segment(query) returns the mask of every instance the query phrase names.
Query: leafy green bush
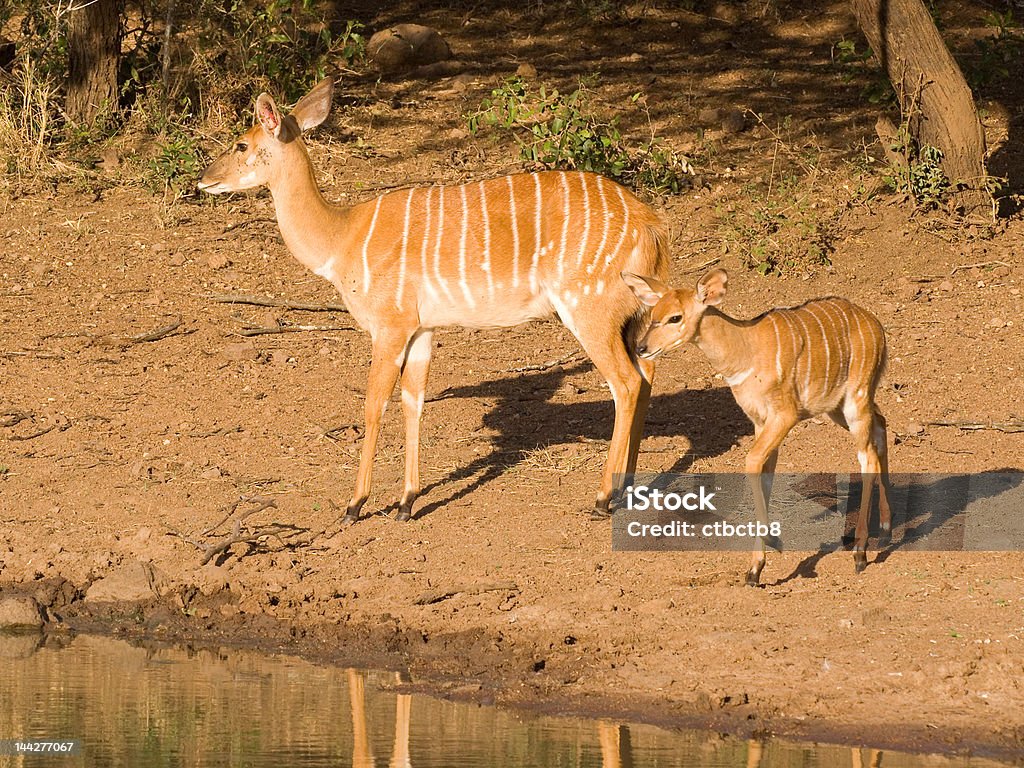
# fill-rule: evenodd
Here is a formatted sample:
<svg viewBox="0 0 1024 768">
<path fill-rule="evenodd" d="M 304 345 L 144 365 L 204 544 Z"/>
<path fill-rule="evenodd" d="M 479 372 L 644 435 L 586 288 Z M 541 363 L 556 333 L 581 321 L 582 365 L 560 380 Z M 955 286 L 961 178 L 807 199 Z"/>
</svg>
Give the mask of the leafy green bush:
<svg viewBox="0 0 1024 768">
<path fill-rule="evenodd" d="M 1012 10 L 1008 10 L 1004 13 L 990 13 L 985 18 L 985 26 L 995 30 L 995 34 L 976 40 L 974 54 L 968 54 L 965 68 L 965 74 L 972 89 L 982 90 L 995 84 L 1005 82 L 1011 75 L 1020 71 L 1020 65 L 1024 57 L 1024 34 L 1019 23 L 1014 19 Z"/>
<path fill-rule="evenodd" d="M 943 153 L 936 147 L 929 145 L 918 146 L 911 139 L 905 125 L 902 125 L 890 147 L 902 160 L 890 164 L 889 171 L 882 179 L 895 192 L 907 195 L 920 207 L 925 209 L 941 207 L 948 199 L 951 191 L 951 185 L 942 168 Z"/>
<path fill-rule="evenodd" d="M 513 136 L 519 145 L 521 159 L 531 166 L 543 168 L 563 168 L 600 173 L 641 191 L 652 194 L 677 194 L 689 186 L 692 169 L 687 159 L 655 136 L 637 146 L 631 145 L 618 129 L 616 118 L 605 119 L 595 111 L 590 91 L 582 82 L 571 94 L 565 94 L 541 85 L 536 95 L 521 77 L 514 77 L 492 91 L 490 97 L 483 100 L 478 110 L 467 115 L 468 128 L 477 137 L 485 127 Z M 638 93 L 631 100 L 635 104 L 640 97 Z"/>
</svg>

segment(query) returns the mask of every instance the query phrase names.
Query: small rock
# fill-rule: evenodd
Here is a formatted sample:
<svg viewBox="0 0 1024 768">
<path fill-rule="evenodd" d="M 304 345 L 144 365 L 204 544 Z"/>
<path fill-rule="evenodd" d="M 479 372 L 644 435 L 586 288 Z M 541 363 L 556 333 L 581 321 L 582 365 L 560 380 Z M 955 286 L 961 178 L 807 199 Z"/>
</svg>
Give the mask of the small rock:
<svg viewBox="0 0 1024 768">
<path fill-rule="evenodd" d="M 150 563 L 137 561 L 93 583 L 87 590 L 84 597 L 85 602 L 100 603 L 134 602 L 152 599 L 160 594 L 167 586 L 167 578 Z"/>
<path fill-rule="evenodd" d="M 746 126 L 746 119 L 743 112 L 738 109 L 731 109 L 723 116 L 721 124 L 722 130 L 728 134 L 737 134 L 742 132 Z"/>
<path fill-rule="evenodd" d="M 387 29 L 376 32 L 367 43 L 366 50 L 369 60 L 380 71 L 386 74 L 392 74 L 409 70 L 413 68 L 447 60 L 451 57 L 451 51 L 447 43 L 435 29 L 418 24 L 398 24 Z"/>
<path fill-rule="evenodd" d="M 219 270 L 227 267 L 232 263 L 228 256 L 220 252 L 211 253 L 207 258 L 207 263 L 210 268 Z"/>
<path fill-rule="evenodd" d="M 703 125 L 707 126 L 717 123 L 723 119 L 723 111 L 718 108 L 713 108 L 707 107 L 702 109 L 701 109 L 698 115 L 698 121 Z"/>
<path fill-rule="evenodd" d="M 915 422 L 911 422 L 906 426 L 905 433 L 908 435 L 918 435 L 923 434 L 925 430 L 923 425 Z"/>
<path fill-rule="evenodd" d="M 464 68 L 464 63 L 451 59 L 433 63 L 414 68 L 407 73 L 410 78 L 419 79 L 435 80 L 443 78 L 450 77 L 460 74 Z"/>
<path fill-rule="evenodd" d="M 944 291 L 950 291 L 954 290 L 954 285 L 950 280 L 946 280 L 938 285 L 939 290 Z"/>
<path fill-rule="evenodd" d="M 527 62 L 523 62 L 517 67 L 516 74 L 518 76 L 525 79 L 535 79 L 538 73 L 535 66 Z"/>
<path fill-rule="evenodd" d="M 289 363 L 291 359 L 289 355 L 285 350 L 275 349 L 271 354 L 271 362 L 275 365 L 285 365 Z"/>
<path fill-rule="evenodd" d="M 212 480 L 221 478 L 223 474 L 222 470 L 218 467 L 214 466 L 203 471 L 200 475 L 201 479 Z"/>
<path fill-rule="evenodd" d="M 469 137 L 469 133 L 465 129 L 459 128 L 454 128 L 449 130 L 447 134 L 448 138 L 453 140 L 460 141 L 467 139 Z"/>
<path fill-rule="evenodd" d="M 31 597 L 12 597 L 0 598 L 0 631 L 20 631 L 41 629 L 45 622 L 43 610 L 37 601 Z"/>
<path fill-rule="evenodd" d="M 253 361 L 258 359 L 259 353 L 253 341 L 244 341 L 243 342 L 231 343 L 225 345 L 222 350 L 223 356 L 228 360 L 237 362 L 246 361 Z"/>
<path fill-rule="evenodd" d="M 175 253 L 168 256 L 167 264 L 172 267 L 179 267 L 184 265 L 186 260 L 184 256 L 180 253 Z"/>
<path fill-rule="evenodd" d="M 105 173 L 114 173 L 121 164 L 121 157 L 118 151 L 112 147 L 107 147 L 101 152 L 99 160 L 95 166 Z"/>
<path fill-rule="evenodd" d="M 1011 271 L 1010 267 L 1004 265 L 1000 265 L 992 270 L 992 276 L 1000 278 L 1009 276 Z"/>
</svg>

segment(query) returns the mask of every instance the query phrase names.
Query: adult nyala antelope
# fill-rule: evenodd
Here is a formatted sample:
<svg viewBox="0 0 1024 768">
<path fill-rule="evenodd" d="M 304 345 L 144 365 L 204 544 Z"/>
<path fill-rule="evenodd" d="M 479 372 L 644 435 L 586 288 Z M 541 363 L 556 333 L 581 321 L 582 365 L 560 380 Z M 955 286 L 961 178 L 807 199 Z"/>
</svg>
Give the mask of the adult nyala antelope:
<svg viewBox="0 0 1024 768">
<path fill-rule="evenodd" d="M 638 359 L 633 349 L 648 311 L 619 279 L 622 269 L 663 277 L 667 266 L 666 239 L 655 213 L 620 186 L 592 173 L 558 172 L 514 175 L 460 186 L 405 189 L 347 208 L 328 204 L 321 195 L 301 134 L 323 122 L 329 114 L 333 82 L 325 79 L 302 98 L 286 116 L 265 92 L 256 99 L 256 123 L 204 172 L 199 187 L 214 194 L 267 186 L 271 192 L 281 233 L 289 250 L 304 266 L 335 284 L 354 319 L 371 335 L 372 353 L 365 403 L 366 426 L 354 494 L 346 509 L 345 522 L 356 521 L 371 489 L 371 473 L 381 420 L 390 395 L 400 375 L 406 435 L 405 482 L 397 519 L 409 520 L 419 488 L 418 452 L 419 426 L 435 328 L 446 326 L 479 328 L 511 326 L 556 315 L 572 332 L 609 384 L 615 407 L 614 429 L 595 508 L 604 513 L 621 475 L 634 471 L 654 370 L 652 361 Z"/>
<path fill-rule="evenodd" d="M 862 477 L 862 497 L 855 537 L 854 561 L 858 573 L 865 568 L 869 517 L 874 480 L 879 476 L 880 526 L 884 537 L 892 527 L 887 495 L 888 477 L 886 421 L 875 402 L 875 391 L 887 358 L 884 329 L 870 312 L 839 297 L 816 299 L 794 308 L 775 308 L 752 320 L 738 320 L 716 309 L 726 296 L 728 274 L 717 268 L 704 275 L 694 288 L 670 289 L 660 279 L 623 272 L 622 278 L 640 300 L 652 308 L 650 326 L 636 348 L 641 359 L 649 360 L 691 341 L 705 354 L 714 369 L 722 374 L 741 408 L 755 425 L 755 439 L 746 459 L 746 471 L 751 479 L 757 521 L 768 523 L 767 507 L 780 444 L 799 421 L 825 413 L 854 436 Z M 759 540 L 745 582 L 756 586 L 766 561 L 764 542 Z"/>
</svg>

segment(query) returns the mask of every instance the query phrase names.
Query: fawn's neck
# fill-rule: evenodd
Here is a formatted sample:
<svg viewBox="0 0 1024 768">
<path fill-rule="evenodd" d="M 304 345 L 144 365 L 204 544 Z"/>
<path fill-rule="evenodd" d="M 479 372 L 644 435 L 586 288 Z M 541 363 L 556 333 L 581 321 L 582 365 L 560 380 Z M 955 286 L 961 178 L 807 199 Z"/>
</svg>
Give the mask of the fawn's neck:
<svg viewBox="0 0 1024 768">
<path fill-rule="evenodd" d="M 694 342 L 705 355 L 716 372 L 721 373 L 726 380 L 731 385 L 730 379 L 737 381 L 742 380 L 753 365 L 753 351 L 750 347 L 749 339 L 752 326 L 750 322 L 738 320 L 723 313 L 713 307 L 709 307 L 702 316 Z"/>
<path fill-rule="evenodd" d="M 278 225 L 286 245 L 297 260 L 313 272 L 327 277 L 334 269 L 334 263 L 344 228 L 345 210 L 327 203 L 317 185 L 312 165 L 304 147 L 299 144 L 294 147 L 295 156 L 292 162 L 286 164 L 270 186 L 270 190 L 274 203 Z"/>
</svg>

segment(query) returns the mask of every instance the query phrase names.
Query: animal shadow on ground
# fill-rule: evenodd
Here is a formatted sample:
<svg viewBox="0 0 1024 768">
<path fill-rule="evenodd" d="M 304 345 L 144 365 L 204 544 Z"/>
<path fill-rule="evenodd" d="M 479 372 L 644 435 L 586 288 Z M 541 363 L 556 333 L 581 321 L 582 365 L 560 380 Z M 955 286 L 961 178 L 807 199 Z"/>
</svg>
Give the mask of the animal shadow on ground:
<svg viewBox="0 0 1024 768">
<path fill-rule="evenodd" d="M 959 551 L 971 549 L 1001 551 L 1021 548 L 1024 528 L 1014 522 L 1021 502 L 1020 493 L 1012 493 L 1024 483 L 1024 474 L 1018 469 L 1004 468 L 973 474 L 908 473 L 892 475 L 889 496 L 892 513 L 891 542 L 876 553 L 874 563 L 883 564 L 896 550 L 921 551 Z M 842 514 L 845 519 L 844 532 L 839 539 L 822 543 L 819 549 L 800 562 L 791 574 L 775 582 L 777 586 L 796 578 L 812 578 L 817 576 L 817 565 L 825 555 L 842 549 L 852 550 L 862 491 L 859 475 L 851 473 L 846 496 L 838 493 L 829 499 L 819 516 Z M 989 518 L 971 520 L 969 516 L 971 506 L 985 499 L 1005 496 L 996 509 L 989 508 Z M 872 514 L 869 536 L 877 540 L 880 530 L 877 526 L 878 488 L 874 487 L 872 499 Z M 999 512 L 1007 513 L 1004 520 Z"/>
<path fill-rule="evenodd" d="M 491 450 L 422 489 L 421 498 L 439 487 L 470 481 L 442 498 L 428 501 L 413 516 L 420 519 L 484 487 L 534 451 L 553 445 L 585 441 L 610 441 L 614 419 L 614 408 L 610 394 L 598 401 L 568 403 L 551 400 L 568 376 L 578 375 L 591 369 L 590 363 L 580 363 L 567 369 L 559 368 L 447 389 L 433 400 L 456 398 L 477 398 L 495 403 L 484 419 L 484 426 L 497 433 L 491 438 Z M 727 388 L 684 390 L 652 396 L 644 437 L 684 435 L 691 444 L 690 451 L 680 457 L 671 471 L 684 472 L 699 458 L 718 455 L 729 449 L 739 437 L 752 432 L 751 427 Z M 601 469 L 593 470 L 593 488 L 596 493 Z M 578 501 L 581 509 L 593 502 L 589 497 Z M 398 507 L 394 504 L 383 511 L 386 515 Z"/>
</svg>

